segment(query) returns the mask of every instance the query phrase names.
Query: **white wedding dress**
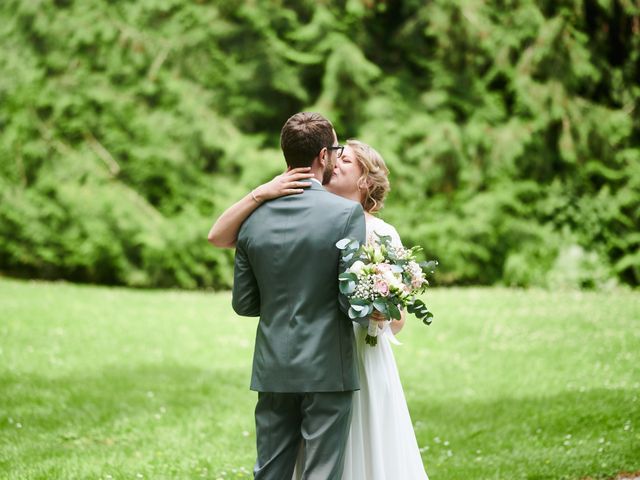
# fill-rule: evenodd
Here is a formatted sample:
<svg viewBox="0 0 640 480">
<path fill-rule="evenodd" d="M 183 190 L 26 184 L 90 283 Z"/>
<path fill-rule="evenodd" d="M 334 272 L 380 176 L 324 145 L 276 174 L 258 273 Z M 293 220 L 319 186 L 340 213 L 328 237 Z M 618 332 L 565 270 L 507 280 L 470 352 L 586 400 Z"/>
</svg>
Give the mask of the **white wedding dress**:
<svg viewBox="0 0 640 480">
<path fill-rule="evenodd" d="M 344 472 L 341 480 L 428 480 L 422 461 L 402 387 L 391 344 L 398 344 L 388 325 L 379 333 L 377 346 L 371 347 L 365 343 L 366 329 L 354 323 L 361 390 L 354 392 L 352 418 L 346 450 Z M 394 244 L 401 245 L 399 235 L 394 227 L 375 217 L 367 217 L 367 243 L 378 240 L 374 233 L 391 236 Z M 293 476 L 294 480 L 301 480 L 302 451 Z"/>
</svg>

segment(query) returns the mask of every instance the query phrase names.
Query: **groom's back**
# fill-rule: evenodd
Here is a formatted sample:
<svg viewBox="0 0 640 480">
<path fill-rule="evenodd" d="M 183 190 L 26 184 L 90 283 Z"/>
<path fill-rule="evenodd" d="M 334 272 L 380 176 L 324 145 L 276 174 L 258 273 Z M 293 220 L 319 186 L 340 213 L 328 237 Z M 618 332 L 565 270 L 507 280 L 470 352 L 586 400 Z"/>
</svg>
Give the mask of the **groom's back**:
<svg viewBox="0 0 640 480">
<path fill-rule="evenodd" d="M 364 242 L 365 230 L 362 209 L 358 204 L 329 193 L 313 182 L 311 187 L 302 194 L 284 197 L 268 202 L 256 210 L 244 223 L 239 234 L 236 257 L 236 277 L 234 283 L 234 307 L 239 314 L 260 315 L 254 355 L 251 388 L 259 391 L 288 392 L 348 391 L 358 388 L 354 349 L 353 328 L 350 319 L 340 311 L 338 297 L 339 252 L 334 243 L 348 235 Z M 258 303 L 249 276 L 242 274 L 244 267 L 254 276 Z"/>
</svg>

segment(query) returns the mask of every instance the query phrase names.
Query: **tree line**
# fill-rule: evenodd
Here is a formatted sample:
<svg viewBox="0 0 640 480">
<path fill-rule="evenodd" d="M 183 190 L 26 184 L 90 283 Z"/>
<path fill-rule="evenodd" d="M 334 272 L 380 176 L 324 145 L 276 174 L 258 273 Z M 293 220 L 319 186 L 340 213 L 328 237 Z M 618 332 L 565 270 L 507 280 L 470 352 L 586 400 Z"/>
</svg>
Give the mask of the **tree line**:
<svg viewBox="0 0 640 480">
<path fill-rule="evenodd" d="M 340 139 L 356 137 L 379 149 L 390 169 L 392 190 L 381 216 L 397 227 L 406 245 L 423 245 L 427 257 L 439 260 L 438 284 L 491 284 L 592 287 L 621 283 L 637 286 L 640 281 L 640 5 L 630 0 L 463 0 L 401 1 L 345 0 L 305 1 L 141 0 L 136 2 L 89 0 L 4 0 L 0 6 L 0 234 L 0 271 L 11 275 L 147 287 L 228 288 L 232 278 L 233 252 L 210 248 L 205 233 L 219 213 L 253 187 L 284 170 L 278 146 L 279 129 L 287 117 L 299 110 L 317 110 L 333 120 Z"/>
</svg>

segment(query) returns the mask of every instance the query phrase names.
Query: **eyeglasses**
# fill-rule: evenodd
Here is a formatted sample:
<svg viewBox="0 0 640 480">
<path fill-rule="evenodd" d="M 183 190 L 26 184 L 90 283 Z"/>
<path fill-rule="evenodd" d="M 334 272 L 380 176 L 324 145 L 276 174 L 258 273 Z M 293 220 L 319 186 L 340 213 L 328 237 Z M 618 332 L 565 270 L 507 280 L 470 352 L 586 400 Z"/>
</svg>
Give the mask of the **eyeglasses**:
<svg viewBox="0 0 640 480">
<path fill-rule="evenodd" d="M 344 145 L 338 145 L 336 146 L 331 146 L 325 147 L 329 150 L 334 150 L 337 152 L 336 157 L 336 158 L 340 158 L 342 155 L 344 148 L 345 148 Z"/>
</svg>

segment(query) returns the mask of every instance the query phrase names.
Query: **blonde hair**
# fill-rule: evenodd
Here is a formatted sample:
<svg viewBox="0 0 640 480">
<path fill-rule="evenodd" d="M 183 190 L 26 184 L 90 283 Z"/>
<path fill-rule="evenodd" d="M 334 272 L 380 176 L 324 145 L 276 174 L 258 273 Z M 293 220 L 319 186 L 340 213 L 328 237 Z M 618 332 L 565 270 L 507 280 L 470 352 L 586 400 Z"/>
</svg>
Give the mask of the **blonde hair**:
<svg viewBox="0 0 640 480">
<path fill-rule="evenodd" d="M 362 170 L 362 174 L 358 181 L 359 186 L 364 183 L 365 194 L 362 203 L 363 208 L 366 212 L 373 213 L 380 210 L 384 205 L 384 200 L 390 189 L 388 178 L 389 171 L 381 155 L 375 149 L 368 145 L 357 140 L 351 139 L 346 142 L 353 151 L 356 158 Z"/>
</svg>

